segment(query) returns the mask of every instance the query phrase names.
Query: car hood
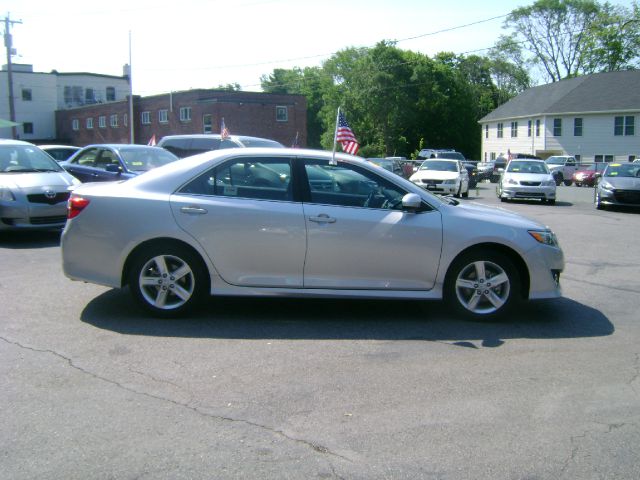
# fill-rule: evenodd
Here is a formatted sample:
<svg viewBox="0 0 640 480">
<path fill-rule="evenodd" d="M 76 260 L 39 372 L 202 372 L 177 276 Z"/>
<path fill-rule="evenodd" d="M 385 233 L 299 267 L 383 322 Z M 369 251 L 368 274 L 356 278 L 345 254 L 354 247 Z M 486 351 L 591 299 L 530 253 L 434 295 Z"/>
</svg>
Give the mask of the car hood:
<svg viewBox="0 0 640 480">
<path fill-rule="evenodd" d="M 0 184 L 12 188 L 25 189 L 42 186 L 57 187 L 72 187 L 81 183 L 67 172 L 30 172 L 28 173 L 12 173 L 0 175 Z"/>
<path fill-rule="evenodd" d="M 505 172 L 503 175 L 503 180 L 512 179 L 519 182 L 535 182 L 552 181 L 553 179 L 552 175 L 544 173 L 543 174 L 533 173 L 523 173 Z"/>
<path fill-rule="evenodd" d="M 442 171 L 428 170 L 419 170 L 411 176 L 410 181 L 421 180 L 426 180 L 430 179 L 435 180 L 441 180 L 456 179 L 461 175 L 457 172 Z"/>
<path fill-rule="evenodd" d="M 640 190 L 640 178 L 636 177 L 602 177 L 601 181 L 610 183 L 613 187 L 617 189 L 634 190 Z"/>
<path fill-rule="evenodd" d="M 474 202 L 464 202 L 452 207 L 459 211 L 459 214 L 472 217 L 476 219 L 480 218 L 484 221 L 507 226 L 530 229 L 544 229 L 548 227 L 536 221 L 529 218 L 505 209 Z"/>
</svg>

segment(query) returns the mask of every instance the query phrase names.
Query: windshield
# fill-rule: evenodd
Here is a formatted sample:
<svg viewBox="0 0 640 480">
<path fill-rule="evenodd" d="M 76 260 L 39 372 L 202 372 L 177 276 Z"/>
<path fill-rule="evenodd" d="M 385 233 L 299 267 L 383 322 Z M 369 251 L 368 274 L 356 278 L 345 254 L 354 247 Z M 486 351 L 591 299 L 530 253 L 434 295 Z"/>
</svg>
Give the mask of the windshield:
<svg viewBox="0 0 640 480">
<path fill-rule="evenodd" d="M 465 158 L 461 153 L 457 152 L 438 152 L 437 155 L 438 158 L 449 159 L 462 160 L 460 161 L 465 160 Z"/>
<path fill-rule="evenodd" d="M 170 152 L 160 148 L 148 147 L 150 148 L 124 148 L 119 150 L 120 155 L 125 163 L 128 170 L 133 171 L 146 171 L 175 161 L 179 158 Z"/>
<path fill-rule="evenodd" d="M 519 173 L 540 174 L 548 174 L 549 172 L 548 168 L 545 163 L 537 161 L 511 161 L 507 168 L 507 172 Z"/>
<path fill-rule="evenodd" d="M 566 159 L 564 157 L 550 156 L 546 161 L 547 164 L 556 165 L 564 165 Z"/>
<path fill-rule="evenodd" d="M 447 161 L 429 160 L 422 163 L 420 170 L 441 171 L 445 171 L 458 172 L 457 163 L 452 161 Z"/>
<path fill-rule="evenodd" d="M 255 138 L 250 138 L 242 137 L 239 139 L 243 145 L 248 148 L 251 147 L 260 147 L 279 148 L 283 148 L 283 145 L 278 142 L 271 140 Z"/>
<path fill-rule="evenodd" d="M 63 170 L 53 158 L 37 147 L 32 145 L 0 145 L 0 172 L 58 172 Z"/>
<path fill-rule="evenodd" d="M 640 165 L 632 163 L 630 164 L 610 164 L 607 168 L 604 175 L 606 177 L 640 177 Z"/>
</svg>

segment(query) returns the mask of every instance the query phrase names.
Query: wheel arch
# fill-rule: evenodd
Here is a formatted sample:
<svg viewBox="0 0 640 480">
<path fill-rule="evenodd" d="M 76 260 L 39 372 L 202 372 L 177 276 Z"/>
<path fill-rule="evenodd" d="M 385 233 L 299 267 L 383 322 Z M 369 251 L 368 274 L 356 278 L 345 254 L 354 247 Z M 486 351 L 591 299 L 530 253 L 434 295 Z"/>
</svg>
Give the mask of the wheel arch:
<svg viewBox="0 0 640 480">
<path fill-rule="evenodd" d="M 530 276 L 528 267 L 520 254 L 512 248 L 503 244 L 487 242 L 470 246 L 458 253 L 449 265 L 445 276 L 444 285 L 447 285 L 453 273 L 453 266 L 464 256 L 476 253 L 484 253 L 489 252 L 502 254 L 509 258 L 518 272 L 520 278 L 521 288 L 520 295 L 522 299 L 527 300 L 529 296 L 530 284 Z"/>
<path fill-rule="evenodd" d="M 186 249 L 190 251 L 200 263 L 203 270 L 206 274 L 205 277 L 207 282 L 206 291 L 210 291 L 210 272 L 207 265 L 200 252 L 184 241 L 169 237 L 161 237 L 145 241 L 136 246 L 129 254 L 126 259 L 122 270 L 121 279 L 121 285 L 124 286 L 128 284 L 128 280 L 131 267 L 134 261 L 139 254 L 149 248 L 159 245 L 164 245 L 177 247 Z"/>
</svg>

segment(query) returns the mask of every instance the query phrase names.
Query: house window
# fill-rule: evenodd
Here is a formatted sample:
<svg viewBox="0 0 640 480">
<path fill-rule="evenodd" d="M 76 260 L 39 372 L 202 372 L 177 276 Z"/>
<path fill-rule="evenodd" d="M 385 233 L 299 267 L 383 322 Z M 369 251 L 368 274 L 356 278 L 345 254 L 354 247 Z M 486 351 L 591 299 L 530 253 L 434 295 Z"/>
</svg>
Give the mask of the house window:
<svg viewBox="0 0 640 480">
<path fill-rule="evenodd" d="M 536 121 L 536 128 L 535 126 L 536 134 L 535 132 L 536 137 L 539 137 L 540 135 L 540 121 L 538 118 Z"/>
<path fill-rule="evenodd" d="M 614 156 L 612 155 L 595 155 L 594 159 L 596 163 L 597 162 L 613 162 L 614 158 Z"/>
<path fill-rule="evenodd" d="M 158 115 L 158 119 L 159 123 L 168 123 L 168 110 L 164 109 L 163 110 L 159 110 Z"/>
<path fill-rule="evenodd" d="M 561 136 L 562 134 L 562 119 L 558 118 L 554 118 L 556 119 L 553 119 L 553 135 L 557 137 Z"/>
<path fill-rule="evenodd" d="M 93 118 L 91 117 L 86 119 L 86 129 L 93 129 Z"/>
<path fill-rule="evenodd" d="M 123 117 L 123 124 L 126 128 L 128 125 L 128 114 L 124 114 Z"/>
<path fill-rule="evenodd" d="M 529 120 L 527 126 L 527 136 L 530 137 L 532 136 L 532 128 L 533 124 L 531 120 Z"/>
<path fill-rule="evenodd" d="M 191 121 L 191 107 L 181 107 L 180 110 L 180 121 L 184 122 Z"/>
<path fill-rule="evenodd" d="M 22 100 L 25 101 L 32 101 L 32 91 L 31 89 L 23 88 L 22 91 Z"/>
<path fill-rule="evenodd" d="M 106 116 L 99 116 L 98 120 L 99 128 L 106 128 Z"/>
<path fill-rule="evenodd" d="M 116 96 L 115 87 L 106 87 L 106 100 L 109 101 L 114 101 L 116 100 Z"/>
<path fill-rule="evenodd" d="M 574 157 L 576 161 L 577 164 L 581 163 L 581 155 L 577 154 L 579 155 L 574 155 Z"/>
<path fill-rule="evenodd" d="M 491 152 L 490 158 L 491 160 L 495 160 L 496 158 L 496 154 L 495 152 Z"/>
<path fill-rule="evenodd" d="M 583 134 L 583 119 L 581 118 L 574 118 L 574 136 L 582 136 Z"/>
<path fill-rule="evenodd" d="M 210 114 L 204 114 L 203 117 L 203 133 L 208 134 L 212 133 L 212 115 Z"/>
<path fill-rule="evenodd" d="M 288 108 L 285 106 L 276 106 L 276 121 L 281 122 L 287 122 L 288 120 Z"/>
<path fill-rule="evenodd" d="M 118 115 L 116 114 L 112 114 L 114 115 L 110 115 L 110 125 L 113 129 L 114 128 L 118 127 Z"/>
<path fill-rule="evenodd" d="M 24 122 L 23 125 L 23 133 L 26 134 L 33 134 L 34 132 L 33 123 L 31 122 Z"/>
<path fill-rule="evenodd" d="M 489 128 L 488 124 L 486 125 L 485 126 L 485 138 L 489 139 Z"/>
<path fill-rule="evenodd" d="M 498 123 L 497 126 L 497 138 L 503 138 L 503 123 Z"/>
<path fill-rule="evenodd" d="M 144 124 L 151 124 L 150 116 L 150 112 L 149 111 L 145 111 L 141 113 L 141 123 Z"/>
<path fill-rule="evenodd" d="M 633 136 L 635 128 L 634 127 L 635 120 L 634 116 L 616 116 L 614 122 L 614 136 Z"/>
<path fill-rule="evenodd" d="M 72 130 L 77 131 L 79 130 L 79 120 L 77 119 L 73 119 L 72 122 Z"/>
<path fill-rule="evenodd" d="M 518 122 L 511 122 L 511 137 L 513 138 L 518 136 Z"/>
<path fill-rule="evenodd" d="M 91 104 L 96 102 L 95 97 L 95 93 L 93 89 L 92 88 L 88 88 L 86 89 L 85 90 L 85 102 Z"/>
</svg>

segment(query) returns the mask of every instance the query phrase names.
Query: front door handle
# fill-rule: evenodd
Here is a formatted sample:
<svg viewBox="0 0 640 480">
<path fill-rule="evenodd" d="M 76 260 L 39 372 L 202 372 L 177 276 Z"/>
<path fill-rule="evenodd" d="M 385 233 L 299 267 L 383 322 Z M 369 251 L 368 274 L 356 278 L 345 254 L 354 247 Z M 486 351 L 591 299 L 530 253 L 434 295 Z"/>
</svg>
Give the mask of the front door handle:
<svg viewBox="0 0 640 480">
<path fill-rule="evenodd" d="M 310 221 L 318 223 L 335 223 L 336 219 L 332 217 L 330 217 L 326 214 L 319 214 L 321 215 L 310 217 L 309 216 L 309 221 Z"/>
<path fill-rule="evenodd" d="M 194 207 L 193 206 L 189 207 L 181 207 L 180 209 L 181 213 L 192 215 L 200 215 L 208 213 L 206 209 L 198 207 Z"/>
</svg>

